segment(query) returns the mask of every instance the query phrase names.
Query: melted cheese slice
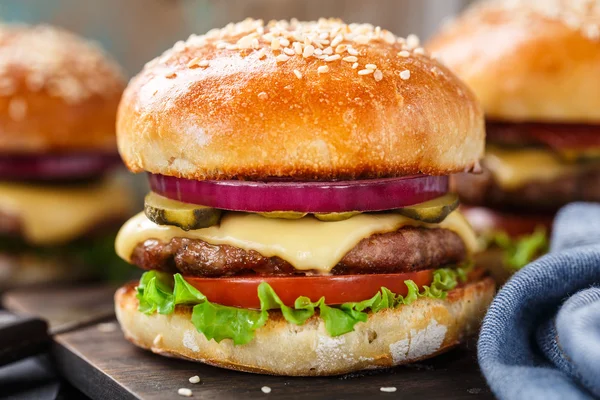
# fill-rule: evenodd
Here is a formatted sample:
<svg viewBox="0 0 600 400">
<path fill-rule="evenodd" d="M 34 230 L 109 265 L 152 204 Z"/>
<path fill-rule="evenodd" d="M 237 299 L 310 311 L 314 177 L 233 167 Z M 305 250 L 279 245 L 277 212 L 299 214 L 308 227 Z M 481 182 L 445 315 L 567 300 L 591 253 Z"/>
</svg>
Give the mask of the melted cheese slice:
<svg viewBox="0 0 600 400">
<path fill-rule="evenodd" d="M 542 149 L 530 149 L 506 150 L 491 146 L 486 149 L 485 164 L 492 174 L 495 180 L 502 188 L 507 190 L 516 189 L 534 181 L 551 181 L 557 178 L 574 172 L 579 166 L 562 162 L 557 155 L 548 150 Z"/>
<path fill-rule="evenodd" d="M 133 196 L 125 182 L 114 177 L 86 186 L 79 185 L 75 186 L 71 185 L 58 186 L 0 182 L 0 209 L 4 212 L 14 216 L 20 220 L 24 237 L 27 242 L 34 245 L 50 245 L 68 242 L 88 232 L 99 224 L 108 220 L 128 216 L 133 208 L 132 200 Z"/>
<path fill-rule="evenodd" d="M 441 224 L 427 224 L 396 214 L 360 214 L 346 220 L 334 222 L 322 222 L 311 216 L 295 220 L 266 218 L 256 214 L 230 212 L 224 214 L 219 225 L 196 230 L 186 231 L 174 226 L 158 225 L 149 220 L 142 212 L 127 222 L 119 232 L 116 242 L 116 253 L 128 262 L 135 247 L 146 240 L 156 239 L 166 243 L 176 237 L 199 239 L 214 245 L 231 245 L 248 251 L 253 249 L 266 257 L 277 256 L 293 265 L 297 270 L 315 270 L 325 275 L 354 247 L 363 239 L 375 234 L 394 231 L 404 226 L 421 226 L 431 228 L 445 228 L 455 232 L 462 238 L 469 252 L 476 252 L 478 245 L 474 232 L 466 220 L 459 212 L 455 210 Z"/>
</svg>

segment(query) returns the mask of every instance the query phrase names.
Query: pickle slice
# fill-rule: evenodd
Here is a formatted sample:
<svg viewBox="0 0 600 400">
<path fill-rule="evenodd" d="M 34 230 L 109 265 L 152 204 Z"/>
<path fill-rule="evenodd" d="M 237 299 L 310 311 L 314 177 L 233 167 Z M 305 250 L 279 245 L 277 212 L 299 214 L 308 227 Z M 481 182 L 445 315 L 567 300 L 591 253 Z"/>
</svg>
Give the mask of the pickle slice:
<svg viewBox="0 0 600 400">
<path fill-rule="evenodd" d="M 432 200 L 410 206 L 397 209 L 393 211 L 409 218 L 428 223 L 437 223 L 441 222 L 453 211 L 459 206 L 459 200 L 457 195 L 453 193 L 449 193 L 445 195 Z"/>
<path fill-rule="evenodd" d="M 350 218 L 361 213 L 362 212 L 356 211 L 350 211 L 352 212 L 330 213 L 316 213 L 315 212 L 314 217 L 322 221 L 329 222 L 335 222 L 345 220 Z"/>
<path fill-rule="evenodd" d="M 267 218 L 271 218 L 288 219 L 293 220 L 302 218 L 307 215 L 307 213 L 291 211 L 275 211 L 271 212 L 265 212 L 257 213 L 260 215 Z"/>
<path fill-rule="evenodd" d="M 153 222 L 160 225 L 171 225 L 176 226 L 184 230 L 189 230 L 205 228 L 218 224 L 221 216 L 222 211 L 218 209 L 173 200 L 159 195 L 151 191 L 145 198 L 145 215 Z"/>
</svg>

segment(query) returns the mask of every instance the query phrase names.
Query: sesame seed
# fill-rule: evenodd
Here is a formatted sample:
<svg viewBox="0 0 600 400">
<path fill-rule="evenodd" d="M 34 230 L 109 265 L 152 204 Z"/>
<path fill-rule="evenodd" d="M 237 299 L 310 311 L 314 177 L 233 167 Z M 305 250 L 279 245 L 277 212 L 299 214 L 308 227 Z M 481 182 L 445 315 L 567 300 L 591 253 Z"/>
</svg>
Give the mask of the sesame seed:
<svg viewBox="0 0 600 400">
<path fill-rule="evenodd" d="M 334 47 L 341 43 L 343 40 L 343 36 L 340 34 L 339 34 L 335 36 L 335 37 L 331 42 L 331 46 Z"/>
<path fill-rule="evenodd" d="M 202 60 L 198 57 L 196 57 L 187 63 L 187 67 L 190 68 L 196 68 L 198 67 L 198 63 Z"/>
<path fill-rule="evenodd" d="M 359 65 L 359 64 L 360 63 L 356 62 L 352 65 L 352 69 L 357 69 Z"/>
<path fill-rule="evenodd" d="M 415 35 L 414 34 L 410 34 L 406 39 L 406 43 L 410 50 L 417 48 L 418 46 L 419 48 L 420 42 L 419 38 Z"/>
<path fill-rule="evenodd" d="M 395 35 L 389 31 L 385 30 L 383 31 L 382 32 L 382 37 L 386 43 L 390 44 L 394 44 L 396 40 Z"/>
<path fill-rule="evenodd" d="M 410 53 L 408 51 L 404 50 L 398 53 L 398 56 L 406 58 L 410 56 Z"/>
<path fill-rule="evenodd" d="M 375 71 L 372 69 L 361 69 L 363 70 L 359 70 L 358 73 L 360 75 L 366 75 L 371 74 Z"/>
<path fill-rule="evenodd" d="M 335 48 L 335 53 L 339 54 L 343 53 L 347 50 L 348 46 L 344 44 L 341 44 L 336 47 Z"/>
<path fill-rule="evenodd" d="M 400 73 L 400 78 L 404 80 L 408 80 L 410 78 L 411 74 L 409 70 L 405 70 Z"/>
<path fill-rule="evenodd" d="M 224 42 L 221 42 L 216 45 L 217 50 L 218 49 L 224 49 L 226 48 L 228 44 Z"/>
<path fill-rule="evenodd" d="M 381 387 L 380 390 L 381 392 L 392 393 L 396 392 L 397 390 L 397 388 L 395 387 Z"/>
<path fill-rule="evenodd" d="M 279 39 L 276 38 L 271 41 L 271 49 L 276 50 L 280 49 L 281 45 Z"/>
<path fill-rule="evenodd" d="M 263 49 L 259 50 L 257 54 L 257 57 L 259 60 L 265 57 L 266 55 L 266 50 L 264 47 Z"/>
<path fill-rule="evenodd" d="M 420 47 L 416 48 L 413 52 L 413 53 L 421 55 L 425 55 L 425 53 L 426 53 L 424 48 Z"/>
<path fill-rule="evenodd" d="M 280 45 L 286 47 L 290 45 L 290 43 L 288 39 L 284 38 L 280 38 L 279 41 Z"/>
<path fill-rule="evenodd" d="M 350 62 L 356 62 L 358 60 L 356 56 L 347 56 L 343 58 L 343 61 Z"/>
<path fill-rule="evenodd" d="M 339 54 L 334 54 L 336 55 L 332 55 L 325 58 L 325 61 L 328 62 L 334 61 L 342 58 L 341 57 Z"/>
<path fill-rule="evenodd" d="M 330 55 L 332 55 L 334 51 L 334 49 L 330 46 L 328 47 L 323 50 L 323 54 Z"/>
<path fill-rule="evenodd" d="M 301 55 L 303 51 L 302 46 L 300 42 L 294 42 L 293 45 L 294 50 L 296 54 Z"/>
<path fill-rule="evenodd" d="M 156 347 L 157 346 L 162 342 L 163 336 L 161 334 L 157 334 L 154 339 L 153 341 L 153 345 Z"/>
<path fill-rule="evenodd" d="M 190 397 L 192 396 L 192 392 L 191 389 L 185 388 L 179 388 L 177 394 L 184 397 Z"/>
<path fill-rule="evenodd" d="M 256 38 L 255 37 L 252 41 L 251 45 L 253 49 L 258 49 L 260 46 L 259 40 Z"/>
<path fill-rule="evenodd" d="M 584 28 L 584 35 L 590 39 L 595 40 L 600 39 L 600 25 L 589 25 Z"/>
<path fill-rule="evenodd" d="M 383 74 L 381 70 L 375 70 L 374 75 L 374 79 L 377 81 L 381 81 L 383 78 Z"/>
<path fill-rule="evenodd" d="M 294 56 L 296 54 L 294 50 L 291 48 L 289 48 L 287 47 L 283 49 L 284 53 L 290 56 Z"/>
<path fill-rule="evenodd" d="M 303 57 L 306 58 L 311 57 L 314 53 L 315 49 L 313 45 L 309 44 L 307 45 L 306 45 L 303 51 Z"/>
<path fill-rule="evenodd" d="M 209 66 L 209 61 L 205 60 L 203 60 L 198 63 L 198 66 L 204 68 Z"/>
<path fill-rule="evenodd" d="M 366 63 L 365 68 L 374 70 L 378 68 L 377 67 L 375 64 L 367 64 Z"/>
<path fill-rule="evenodd" d="M 302 78 L 302 73 L 298 70 L 296 69 L 293 71 L 297 78 L 300 79 Z"/>
<path fill-rule="evenodd" d="M 239 48 L 239 46 L 235 44 L 230 44 L 225 47 L 228 50 L 238 50 Z"/>
<path fill-rule="evenodd" d="M 359 44 L 366 44 L 368 43 L 370 39 L 368 36 L 364 35 L 359 35 L 354 38 L 354 42 L 358 43 Z"/>
<path fill-rule="evenodd" d="M 323 50 L 318 48 L 316 48 L 314 52 L 315 55 L 323 55 Z"/>
<path fill-rule="evenodd" d="M 348 47 L 347 51 L 350 55 L 354 56 L 358 56 L 359 54 L 358 50 L 357 50 L 352 47 Z"/>
<path fill-rule="evenodd" d="M 263 92 L 261 92 L 258 94 L 258 98 L 262 100 L 266 100 L 268 97 L 267 93 Z"/>
<path fill-rule="evenodd" d="M 267 386 L 263 386 L 261 389 L 262 392 L 266 394 L 272 393 L 271 392 L 271 388 Z"/>
<path fill-rule="evenodd" d="M 199 383 L 201 379 L 200 378 L 197 374 L 196 376 L 193 376 L 188 379 L 189 382 L 193 384 L 195 384 Z"/>
<path fill-rule="evenodd" d="M 319 66 L 317 70 L 318 74 L 325 73 L 329 72 L 329 67 L 325 65 L 323 66 Z"/>
<path fill-rule="evenodd" d="M 289 60 L 291 58 L 288 55 L 284 54 L 278 54 L 280 55 L 276 56 L 276 61 L 279 62 L 284 62 Z"/>
<path fill-rule="evenodd" d="M 177 77 L 177 74 L 173 72 L 171 72 L 166 74 L 165 73 L 165 78 L 169 79 L 173 79 L 173 78 Z"/>
</svg>

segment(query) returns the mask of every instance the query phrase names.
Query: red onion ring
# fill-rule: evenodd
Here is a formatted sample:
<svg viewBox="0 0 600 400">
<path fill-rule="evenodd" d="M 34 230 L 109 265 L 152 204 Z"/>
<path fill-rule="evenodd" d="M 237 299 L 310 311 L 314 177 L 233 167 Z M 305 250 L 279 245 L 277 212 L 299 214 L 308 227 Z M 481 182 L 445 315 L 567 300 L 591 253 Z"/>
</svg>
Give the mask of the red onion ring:
<svg viewBox="0 0 600 400">
<path fill-rule="evenodd" d="M 252 212 L 291 211 L 314 213 L 322 213 L 356 211 L 381 211 L 403 207 L 427 201 L 445 194 L 448 190 L 448 177 L 420 175 L 397 178 L 347 181 L 319 182 L 272 182 L 217 180 L 197 181 L 161 175 L 149 174 L 149 181 L 152 190 L 161 196 L 184 202 L 228 210 Z"/>
<path fill-rule="evenodd" d="M 72 180 L 100 176 L 110 169 L 121 163 L 120 157 L 116 154 L 89 154 L 82 153 L 78 154 L 60 154 L 28 155 L 6 155 L 0 156 L 0 179 L 11 180 Z"/>
</svg>

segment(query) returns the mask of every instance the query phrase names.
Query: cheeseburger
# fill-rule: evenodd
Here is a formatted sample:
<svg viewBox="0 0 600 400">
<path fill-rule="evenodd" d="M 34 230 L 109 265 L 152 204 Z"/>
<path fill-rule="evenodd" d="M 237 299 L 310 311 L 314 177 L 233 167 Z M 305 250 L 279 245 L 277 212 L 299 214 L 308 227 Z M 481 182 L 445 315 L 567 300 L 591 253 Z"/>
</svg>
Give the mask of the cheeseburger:
<svg viewBox="0 0 600 400">
<path fill-rule="evenodd" d="M 454 187 L 463 202 L 470 206 L 465 212 L 475 229 L 486 233 L 493 248 L 506 250 L 502 262 L 512 269 L 520 268 L 546 248 L 545 232 L 549 229 L 555 212 L 566 203 L 577 201 L 600 201 L 600 0 L 569 1 L 563 0 L 491 0 L 477 3 L 445 28 L 429 43 L 428 48 L 471 87 L 482 103 L 486 114 L 487 144 L 486 155 L 482 162 L 483 173 L 478 175 L 461 175 L 454 180 Z"/>
<path fill-rule="evenodd" d="M 471 257 L 478 244 L 470 226 L 457 210 L 457 196 L 448 192 L 448 174 L 475 168 L 484 150 L 483 112 L 472 94 L 452 73 L 425 54 L 414 35 L 405 40 L 375 26 L 322 19 L 317 22 L 275 21 L 267 24 L 251 19 L 180 42 L 145 67 L 129 84 L 119 107 L 117 129 L 120 153 L 132 172 L 148 171 L 151 190 L 145 201 L 145 211 L 129 220 L 117 235 L 116 248 L 121 257 L 147 271 L 138 283 L 125 286 L 116 292 L 116 312 L 127 339 L 154 352 L 238 370 L 281 375 L 332 375 L 369 368 L 387 367 L 426 358 L 445 351 L 475 331 L 494 293 L 494 282 L 472 266 Z"/>
<path fill-rule="evenodd" d="M 78 277 L 81 273 L 104 274 L 117 258 L 111 245 L 119 226 L 131 213 L 131 194 L 126 186 L 108 172 L 120 163 L 116 147 L 115 124 L 117 107 L 125 83 L 119 68 L 96 46 L 66 31 L 48 26 L 0 25 L 0 287 L 4 287 Z"/>
</svg>

